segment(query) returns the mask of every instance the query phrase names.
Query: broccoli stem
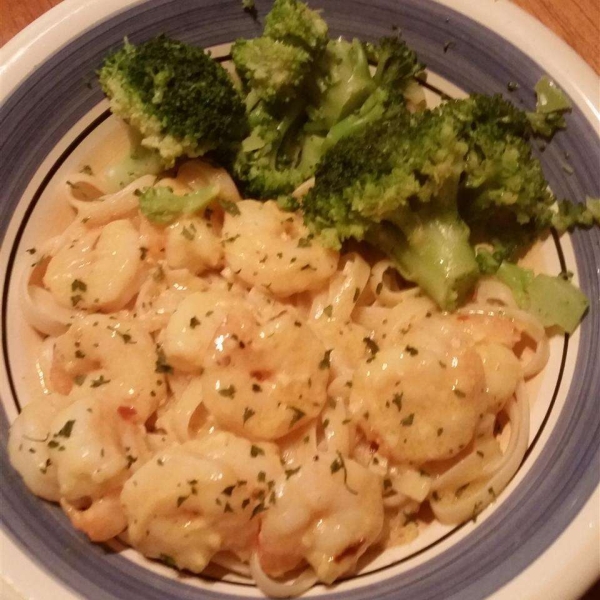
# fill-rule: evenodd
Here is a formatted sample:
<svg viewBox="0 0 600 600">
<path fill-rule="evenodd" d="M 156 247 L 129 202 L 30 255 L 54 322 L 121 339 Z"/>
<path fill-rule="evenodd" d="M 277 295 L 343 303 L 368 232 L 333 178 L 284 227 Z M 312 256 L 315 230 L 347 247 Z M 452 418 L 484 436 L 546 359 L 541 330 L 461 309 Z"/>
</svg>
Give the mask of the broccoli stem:
<svg viewBox="0 0 600 600">
<path fill-rule="evenodd" d="M 389 223 L 382 223 L 367 234 L 367 241 L 385 252 L 395 264 L 402 276 L 408 280 L 417 283 L 443 310 L 454 310 L 471 290 L 478 277 L 479 271 L 474 252 L 469 243 L 469 231 L 466 225 L 448 215 L 435 218 L 419 219 L 419 223 L 404 233 L 396 226 Z"/>
<path fill-rule="evenodd" d="M 322 149 L 323 153 L 333 146 L 343 138 L 353 135 L 363 130 L 370 124 L 383 117 L 384 111 L 383 105 L 377 102 L 378 98 L 375 94 L 371 99 L 367 100 L 359 112 L 354 114 L 349 115 L 333 126 L 327 134 Z"/>
<path fill-rule="evenodd" d="M 288 147 L 290 140 L 294 138 L 293 134 L 298 130 L 303 114 L 303 104 L 297 101 L 290 104 L 286 113 L 281 119 L 280 123 L 276 126 L 277 134 L 277 140 L 272 144 L 270 162 L 271 168 L 275 170 L 280 166 L 279 162 L 283 155 L 288 157 L 292 153 Z"/>
</svg>

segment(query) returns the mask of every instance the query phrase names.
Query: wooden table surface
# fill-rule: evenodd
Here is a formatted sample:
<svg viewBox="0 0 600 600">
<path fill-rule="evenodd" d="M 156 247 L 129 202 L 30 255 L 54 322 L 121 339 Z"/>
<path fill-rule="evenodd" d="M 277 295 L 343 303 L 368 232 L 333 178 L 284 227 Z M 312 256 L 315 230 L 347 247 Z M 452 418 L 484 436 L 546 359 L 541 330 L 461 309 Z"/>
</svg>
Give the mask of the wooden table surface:
<svg viewBox="0 0 600 600">
<path fill-rule="evenodd" d="M 572 46 L 594 69 L 596 73 L 600 73 L 600 2 L 596 0 L 512 0 L 517 4 L 532 14 Z M 28 24 L 62 0 L 0 0 L 0 45 L 4 44 Z M 591 600 L 600 598 L 600 582 L 582 599 Z"/>
<path fill-rule="evenodd" d="M 531 13 L 570 44 L 594 69 L 598 73 L 600 73 L 600 2 L 596 0 L 512 0 Z M 62 0 L 0 0 L 0 46 L 6 42 L 33 20 Z"/>
</svg>

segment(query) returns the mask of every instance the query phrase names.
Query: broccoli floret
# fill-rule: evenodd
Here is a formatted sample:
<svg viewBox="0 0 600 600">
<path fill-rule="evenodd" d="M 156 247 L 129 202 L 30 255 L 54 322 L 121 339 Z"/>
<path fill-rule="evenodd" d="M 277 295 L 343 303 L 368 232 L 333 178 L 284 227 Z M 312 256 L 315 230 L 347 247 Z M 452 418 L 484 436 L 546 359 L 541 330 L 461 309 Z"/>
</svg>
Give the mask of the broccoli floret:
<svg viewBox="0 0 600 600">
<path fill-rule="evenodd" d="M 346 92 L 349 96 L 360 100 L 353 102 L 352 111 L 346 109 L 348 105 L 340 101 L 339 105 L 342 109 L 336 122 L 331 123 L 322 147 L 323 153 L 334 145 L 342 138 L 356 133 L 381 119 L 388 119 L 404 111 L 407 103 L 405 95 L 418 76 L 422 73 L 424 68 L 415 55 L 399 37 L 381 39 L 378 45 L 366 47 L 355 40 L 353 46 L 359 44 L 362 50 L 362 54 L 356 50 L 354 55 L 361 58 L 367 54 L 377 58 L 377 69 L 374 76 L 367 79 L 364 73 L 356 68 L 350 74 L 350 78 L 352 93 Z M 362 61 L 358 59 L 355 64 L 361 65 Z M 342 94 L 338 93 L 337 98 L 343 98 Z"/>
<path fill-rule="evenodd" d="M 219 186 L 212 185 L 184 195 L 175 195 L 171 187 L 152 187 L 145 190 L 140 190 L 139 197 L 140 210 L 147 219 L 158 224 L 169 224 L 183 215 L 188 215 L 203 211 L 219 195 Z"/>
<path fill-rule="evenodd" d="M 367 241 L 388 255 L 405 278 L 415 282 L 444 309 L 453 309 L 467 294 L 480 273 L 495 273 L 505 260 L 515 258 L 553 225 L 561 230 L 578 225 L 591 226 L 597 206 L 593 200 L 586 206 L 560 202 L 556 211 L 556 200 L 549 190 L 539 162 L 533 155 L 527 139 L 531 132 L 527 115 L 498 96 L 474 95 L 466 99 L 446 102 L 433 110 L 410 114 L 406 108 L 346 137 L 326 152 L 316 171 L 315 185 L 303 199 L 302 206 L 308 226 L 333 247 L 350 238 Z"/>
<path fill-rule="evenodd" d="M 295 36 L 281 34 L 285 25 L 291 30 L 299 29 L 298 20 L 307 21 L 307 15 L 317 18 L 305 5 L 295 1 L 277 2 L 269 15 L 263 37 L 253 40 L 235 42 L 232 53 L 234 62 L 243 83 L 251 132 L 243 143 L 234 165 L 235 175 L 247 194 L 261 198 L 272 198 L 288 193 L 312 175 L 323 153 L 346 136 L 351 135 L 380 120 L 405 110 L 404 90 L 422 69 L 415 56 L 399 38 L 385 38 L 376 46 L 368 46 L 359 41 L 332 40 L 325 44 L 300 44 Z M 377 71 L 373 76 L 369 70 L 368 53 L 378 59 Z M 280 29 L 278 34 L 272 33 L 275 21 Z M 326 41 L 326 28 L 318 27 L 325 37 L 320 38 Z"/>
<path fill-rule="evenodd" d="M 549 188 L 540 163 L 533 154 L 528 139 L 532 132 L 527 114 L 519 110 L 499 95 L 485 96 L 476 94 L 466 99 L 447 102 L 438 109 L 461 123 L 461 136 L 469 146 L 459 192 L 461 216 L 473 231 L 475 238 L 479 237 L 494 246 L 495 260 L 514 260 L 534 241 L 545 234 L 551 225 L 561 232 L 577 226 L 591 226 L 594 218 L 585 206 L 562 201 L 558 203 Z"/>
<path fill-rule="evenodd" d="M 304 48 L 312 54 L 320 52 L 325 46 L 328 40 L 328 27 L 317 11 L 312 10 L 304 3 L 298 0 L 275 0 L 272 9 L 266 17 L 264 35 L 269 38 Z"/>
<path fill-rule="evenodd" d="M 500 96 L 474 95 L 466 99 L 447 102 L 438 109 L 460 123 L 462 137 L 469 147 L 459 193 L 461 214 L 470 227 L 479 232 L 483 232 L 486 241 L 492 241 L 497 248 L 502 247 L 504 258 L 514 258 L 518 250 L 529 243 L 550 225 L 552 213 L 551 207 L 555 200 L 549 189 L 539 161 L 533 156 L 530 146 L 526 139 L 530 131 L 526 115 Z"/>
<path fill-rule="evenodd" d="M 561 89 L 547 76 L 543 76 L 536 84 L 535 89 L 537 99 L 535 112 L 528 112 L 526 115 L 529 120 L 532 129 L 534 133 L 543 137 L 551 138 L 558 129 L 564 129 L 566 125 L 564 113 L 569 112 L 572 107 L 570 101 Z"/>
<path fill-rule="evenodd" d="M 245 103 L 251 131 L 244 140 L 233 165 L 234 173 L 247 195 L 262 198 L 272 198 L 291 191 L 310 176 L 320 155 L 319 149 L 323 140 L 303 130 L 307 120 L 308 80 L 313 72 L 315 64 L 327 42 L 327 26 L 318 14 L 297 0 L 276 0 L 267 18 L 263 36 L 253 40 L 239 40 L 233 45 L 232 56 L 246 95 Z"/>
<path fill-rule="evenodd" d="M 369 69 L 369 64 L 366 52 L 362 43 L 356 39 L 351 42 L 346 41 L 340 38 L 329 42 L 324 53 L 316 66 L 316 73 L 319 75 L 316 80 L 317 91 L 314 99 L 308 109 L 312 130 L 326 132 L 343 118 L 360 108 L 369 95 L 373 92 L 375 85 Z"/>
<path fill-rule="evenodd" d="M 246 194 L 257 198 L 274 198 L 280 193 L 290 192 L 309 176 L 308 171 L 299 166 L 296 158 L 302 151 L 302 147 L 310 140 L 299 135 L 302 122 L 304 103 L 299 100 L 287 104 L 282 107 L 269 107 L 263 102 L 259 102 L 249 115 L 251 134 L 242 143 L 241 150 L 238 154 L 234 166 L 234 173 L 244 184 Z"/>
<path fill-rule="evenodd" d="M 387 88 L 391 92 L 402 93 L 413 79 L 422 75 L 425 67 L 419 61 L 414 51 L 408 47 L 400 37 L 387 37 L 381 39 L 376 46 L 372 46 L 372 50 L 377 58 L 377 68 L 374 78 L 377 85 Z"/>
<path fill-rule="evenodd" d="M 298 0 L 276 0 L 268 16 L 262 37 L 252 40 L 240 40 L 233 45 L 232 57 L 243 86 L 246 108 L 251 131 L 244 140 L 235 160 L 234 173 L 245 193 L 258 198 L 276 198 L 291 192 L 301 183 L 311 177 L 324 152 L 346 136 L 351 135 L 380 120 L 405 109 L 404 92 L 422 68 L 414 55 L 399 38 L 385 38 L 375 47 L 358 41 L 328 40 L 326 24 L 317 13 Z M 376 74 L 370 72 L 368 55 L 378 59 Z"/>
<path fill-rule="evenodd" d="M 317 82 L 320 92 L 309 107 L 311 131 L 320 128 L 326 132 L 339 124 L 337 139 L 341 139 L 340 131 L 356 131 L 356 121 L 373 122 L 380 118 L 389 117 L 396 111 L 405 107 L 404 92 L 411 82 L 423 69 L 415 54 L 399 37 L 395 38 L 383 38 L 376 46 L 364 44 L 356 39 L 351 43 L 341 39 L 329 42 L 325 53 L 317 66 L 321 74 Z M 377 60 L 377 69 L 372 77 L 369 67 L 368 55 Z"/>
<path fill-rule="evenodd" d="M 125 119 L 142 134 L 144 146 L 158 150 L 169 167 L 178 156 L 199 156 L 211 150 L 228 150 L 245 136 L 247 127 L 244 104 L 226 71 L 203 50 L 163 36 L 159 36 L 138 46 L 126 42 L 123 48 L 107 58 L 99 72 L 101 86 L 109 99 L 112 112 Z"/>
<path fill-rule="evenodd" d="M 586 198 L 586 207 L 596 224 L 600 224 L 600 198 L 595 198 L 588 196 Z"/>
<path fill-rule="evenodd" d="M 543 274 L 534 275 L 532 271 L 504 261 L 497 270 L 497 277 L 510 288 L 517 303 L 520 307 L 537 316 L 545 327 L 557 327 L 570 334 L 576 329 L 589 306 L 589 301 L 583 292 L 571 283 L 564 275 L 554 276 Z"/>
<path fill-rule="evenodd" d="M 302 202 L 306 222 L 312 230 L 323 234 L 325 240 L 339 242 L 351 238 L 367 241 L 387 254 L 404 277 L 419 284 L 442 308 L 453 309 L 471 288 L 479 273 L 474 251 L 469 243 L 469 229 L 458 215 L 457 192 L 468 148 L 458 135 L 459 129 L 453 120 L 438 111 L 411 115 L 406 111 L 390 120 L 386 120 L 342 140 L 326 153 L 317 169 L 315 185 Z"/>
<path fill-rule="evenodd" d="M 550 208 L 555 200 L 550 192 L 539 162 L 533 155 L 527 139 L 531 132 L 527 116 L 499 95 L 489 96 L 475 94 L 466 99 L 447 101 L 436 110 L 455 122 L 460 136 L 468 146 L 464 170 L 459 187 L 459 208 L 461 216 L 473 231 L 474 238 L 492 245 L 494 249 L 492 255 L 497 264 L 506 259 L 515 259 L 519 252 L 549 227 L 552 213 Z M 485 272 L 493 270 L 491 258 L 481 253 L 479 260 Z"/>
<path fill-rule="evenodd" d="M 268 103 L 285 103 L 295 96 L 303 84 L 304 80 L 310 69 L 312 62 L 312 57 L 304 49 L 265 37 L 248 40 L 240 39 L 233 44 L 231 51 L 236 70 L 250 94 L 247 101 L 247 106 L 252 107 L 257 101 L 262 100 Z"/>
<path fill-rule="evenodd" d="M 593 210 L 589 209 L 594 205 L 586 204 L 574 204 L 567 201 L 561 201 L 557 203 L 557 212 L 551 215 L 551 225 L 561 233 L 576 227 L 591 227 L 598 218 L 594 216 Z"/>
</svg>

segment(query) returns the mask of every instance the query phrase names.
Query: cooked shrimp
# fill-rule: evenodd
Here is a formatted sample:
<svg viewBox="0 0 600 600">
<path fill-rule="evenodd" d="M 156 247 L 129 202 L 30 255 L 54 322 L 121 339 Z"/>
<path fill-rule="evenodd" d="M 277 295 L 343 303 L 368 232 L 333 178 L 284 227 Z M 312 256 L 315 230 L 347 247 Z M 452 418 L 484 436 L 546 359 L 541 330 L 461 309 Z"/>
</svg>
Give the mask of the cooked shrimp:
<svg viewBox="0 0 600 600">
<path fill-rule="evenodd" d="M 68 398 L 52 395 L 27 405 L 10 430 L 9 449 L 11 462 L 23 477 L 28 487 L 37 494 L 47 499 L 60 502 L 75 527 L 85 532 L 94 541 L 108 540 L 118 534 L 125 526 L 118 501 L 121 485 L 130 475 L 136 462 L 143 462 L 147 450 L 144 440 L 145 432 L 142 426 L 129 421 L 102 400 L 79 390 Z"/>
<path fill-rule="evenodd" d="M 117 220 L 106 225 L 100 230 L 93 230 L 61 248 L 49 262 L 44 278 L 44 283 L 61 306 L 87 310 L 111 312 L 119 309 L 126 305 L 137 292 L 142 263 L 140 253 L 138 232 L 128 220 Z"/>
<path fill-rule="evenodd" d="M 128 533 L 131 544 L 149 557 L 168 559 L 179 568 L 201 573 L 216 552 L 231 551 L 244 560 L 248 560 L 258 534 L 261 514 L 273 506 L 275 481 L 283 475 L 276 447 L 269 444 L 255 445 L 230 433 L 215 433 L 200 439 L 173 446 L 159 453 L 135 473 L 125 485 L 121 496 L 128 522 Z"/>
<path fill-rule="evenodd" d="M 462 327 L 480 343 L 498 343 L 510 348 L 515 348 L 519 355 L 519 360 L 524 378 L 528 379 L 540 372 L 548 361 L 549 353 L 549 344 L 543 325 L 533 316 L 524 311 L 508 306 L 496 306 L 488 304 L 470 304 L 459 310 L 455 317 Z"/>
<path fill-rule="evenodd" d="M 48 447 L 50 423 L 59 412 L 70 404 L 71 400 L 57 394 L 50 394 L 46 397 L 37 399 L 26 405 L 11 426 L 8 443 L 8 450 L 11 464 L 20 473 L 29 489 L 38 496 L 53 501 L 58 501 L 60 496 L 55 464 L 50 457 L 50 448 Z"/>
<path fill-rule="evenodd" d="M 127 523 L 120 501 L 121 488 L 119 488 L 96 500 L 89 506 L 84 505 L 80 508 L 65 500 L 61 500 L 61 507 L 75 528 L 87 534 L 90 540 L 98 542 L 110 540 L 126 529 Z"/>
<path fill-rule="evenodd" d="M 465 447 L 473 437 L 478 419 L 488 410 L 485 392 L 485 374 L 481 359 L 473 347 L 473 341 L 449 319 L 442 317 L 431 317 L 414 326 L 403 338 L 402 345 L 382 350 L 369 362 L 365 362 L 355 373 L 350 400 L 350 408 L 354 418 L 369 440 L 378 444 L 382 453 L 398 461 L 419 463 L 452 457 Z"/>
<path fill-rule="evenodd" d="M 161 364 L 151 337 L 141 326 L 133 321 L 119 321 L 103 315 L 89 315 L 83 318 L 75 320 L 67 332 L 56 339 L 52 377 L 67 377 L 78 396 L 100 397 L 131 422 L 142 423 L 149 417 L 166 395 L 164 375 L 156 370 Z"/>
<path fill-rule="evenodd" d="M 200 217 L 189 217 L 181 220 L 169 226 L 167 230 L 166 243 L 166 261 L 168 266 L 173 269 L 185 268 L 196 274 L 200 274 L 208 270 L 214 270 L 220 268 L 223 263 L 223 248 L 220 242 L 220 238 L 215 232 L 211 221 Z"/>
<path fill-rule="evenodd" d="M 226 214 L 222 232 L 226 261 L 232 271 L 242 280 L 249 285 L 259 285 L 269 289 L 272 294 L 279 297 L 287 297 L 297 293 L 320 288 L 335 271 L 338 261 L 338 253 L 327 249 L 311 238 L 299 215 L 282 211 L 274 201 L 260 202 L 252 200 L 244 200 L 237 203 L 235 214 Z"/>
<path fill-rule="evenodd" d="M 265 513 L 259 537 L 259 553 L 260 563 L 265 572 L 277 577 L 297 567 L 305 560 L 310 564 L 321 581 L 330 583 L 356 566 L 358 559 L 378 538 L 382 530 L 384 513 L 381 495 L 381 479 L 351 459 L 344 459 L 340 453 L 320 453 L 307 463 L 286 472 L 287 478 L 278 484 L 276 490 L 276 503 Z"/>
<path fill-rule="evenodd" d="M 518 384 L 524 376 L 520 361 L 515 355 L 512 350 L 501 344 L 495 343 L 477 344 L 476 350 L 480 357 L 484 369 L 485 381 L 486 411 L 495 414 L 499 412 L 514 394 Z"/>
<path fill-rule="evenodd" d="M 211 351 L 204 365 L 202 380 L 204 405 L 221 426 L 252 439 L 272 440 L 285 435 L 319 414 L 326 400 L 326 388 L 329 376 L 329 353 L 311 330 L 287 311 L 260 324 L 255 314 L 241 304 L 236 311 L 230 313 L 221 327 L 216 331 Z"/>
<path fill-rule="evenodd" d="M 176 368 L 188 372 L 201 369 L 218 327 L 226 320 L 229 313 L 234 313 L 238 307 L 244 307 L 237 299 L 223 290 L 209 289 L 205 291 L 192 293 L 180 303 L 170 318 L 166 328 L 163 340 L 163 349 L 170 364 Z"/>
<path fill-rule="evenodd" d="M 205 276 L 201 278 L 196 276 L 186 269 L 169 269 L 163 262 L 159 262 L 157 266 L 151 271 L 151 275 L 142 285 L 135 302 L 134 311 L 137 319 L 149 331 L 155 331 L 166 327 L 170 317 L 185 297 L 195 292 L 204 291 L 210 288 L 220 289 L 226 287 L 226 282 L 216 277 Z"/>
<path fill-rule="evenodd" d="M 166 230 L 164 226 L 155 224 L 142 215 L 139 216 L 139 237 L 140 255 L 143 261 L 149 260 L 155 263 L 164 259 L 166 248 Z"/>
<path fill-rule="evenodd" d="M 143 462 L 146 448 L 144 440 L 145 432 L 143 426 L 133 423 L 107 403 L 90 395 L 83 395 L 56 415 L 50 425 L 49 447 L 52 461 L 56 466 L 61 499 L 76 502 L 88 499 L 95 500 L 120 487 L 135 468 L 137 461 Z"/>
<path fill-rule="evenodd" d="M 459 314 L 449 315 L 448 318 L 453 320 L 464 332 L 472 338 L 475 343 L 486 343 L 495 342 L 511 348 L 520 341 L 522 331 L 512 319 L 496 314 L 492 315 L 484 314 L 471 314 L 457 313 Z"/>
<path fill-rule="evenodd" d="M 507 401 L 514 395 L 518 382 L 522 380 L 525 374 L 520 360 L 512 350 L 521 340 L 524 330 L 516 320 L 501 314 L 481 314 L 464 312 L 448 317 L 453 319 L 464 333 L 470 336 L 481 359 L 485 374 L 485 388 L 487 403 L 486 411 L 494 414 L 501 410 Z"/>
</svg>

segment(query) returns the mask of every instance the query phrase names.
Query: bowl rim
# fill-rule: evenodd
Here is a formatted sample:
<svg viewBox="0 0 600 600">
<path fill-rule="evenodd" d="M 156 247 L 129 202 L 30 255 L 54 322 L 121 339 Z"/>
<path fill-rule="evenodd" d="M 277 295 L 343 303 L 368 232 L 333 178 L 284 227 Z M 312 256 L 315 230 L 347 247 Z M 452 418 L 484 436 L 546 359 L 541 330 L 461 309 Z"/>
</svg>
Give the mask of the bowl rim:
<svg viewBox="0 0 600 600">
<path fill-rule="evenodd" d="M 427 0 L 449 7 L 497 33 L 548 71 L 562 88 L 572 97 L 591 123 L 600 124 L 600 98 L 597 94 L 600 77 L 584 59 L 560 37 L 531 15 L 509 0 Z M 27 65 L 39 65 L 88 29 L 113 16 L 148 0 L 63 0 L 18 33 L 0 49 L 0 77 L 2 81 L 0 92 L 0 102 L 4 101 L 32 71 Z"/>
<path fill-rule="evenodd" d="M 462 14 L 497 33 L 544 68 L 571 97 L 583 113 L 599 136 L 600 113 L 597 91 L 600 79 L 574 50 L 534 18 L 512 3 L 474 0 L 432 0 Z M 147 0 L 64 0 L 10 40 L 0 51 L 0 77 L 2 81 L 0 92 L 0 103 L 6 100 L 42 63 L 83 33 L 107 19 L 136 5 L 142 4 Z M 493 594 L 493 598 L 508 598 L 508 593 L 522 590 L 521 586 L 526 585 L 530 592 L 548 598 L 576 597 L 600 574 L 596 557 L 585 550 L 598 539 L 599 523 L 600 518 L 596 511 L 600 497 L 600 485 L 577 516 L 554 543 L 538 559 L 502 588 Z M 574 585 L 575 579 L 571 578 L 561 587 L 556 578 L 546 580 L 549 561 L 555 562 L 559 555 L 565 568 L 572 566 L 577 572 L 579 586 Z M 3 531 L 0 536 L 3 549 L 8 546 L 11 552 L 22 552 L 12 543 L 4 545 L 7 539 Z M 565 562 L 565 557 L 558 548 L 570 543 L 569 566 Z M 573 546 L 573 540 L 578 540 L 577 546 Z"/>
</svg>

